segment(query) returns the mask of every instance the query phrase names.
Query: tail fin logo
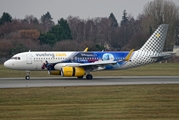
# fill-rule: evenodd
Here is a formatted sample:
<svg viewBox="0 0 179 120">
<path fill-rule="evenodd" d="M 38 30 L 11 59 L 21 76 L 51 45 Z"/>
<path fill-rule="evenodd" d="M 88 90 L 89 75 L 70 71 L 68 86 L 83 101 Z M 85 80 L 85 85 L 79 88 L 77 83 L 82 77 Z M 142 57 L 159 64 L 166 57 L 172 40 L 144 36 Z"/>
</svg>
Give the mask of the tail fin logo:
<svg viewBox="0 0 179 120">
<path fill-rule="evenodd" d="M 158 33 L 155 35 L 158 37 L 160 37 L 160 34 Z"/>
</svg>

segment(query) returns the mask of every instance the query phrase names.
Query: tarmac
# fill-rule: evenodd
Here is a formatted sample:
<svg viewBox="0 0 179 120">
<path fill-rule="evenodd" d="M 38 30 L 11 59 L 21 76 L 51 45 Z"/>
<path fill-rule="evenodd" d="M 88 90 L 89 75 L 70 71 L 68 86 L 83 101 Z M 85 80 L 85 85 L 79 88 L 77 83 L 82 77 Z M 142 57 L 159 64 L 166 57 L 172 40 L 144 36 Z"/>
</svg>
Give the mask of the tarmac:
<svg viewBox="0 0 179 120">
<path fill-rule="evenodd" d="M 25 80 L 25 78 L 0 78 L 0 88 L 16 88 L 35 87 L 46 87 L 65 86 L 97 86 L 106 85 L 104 86 L 113 85 L 132 85 L 151 84 L 179 84 L 179 76 L 100 76 L 96 77 L 96 75 L 92 80 L 88 80 L 84 78 L 83 79 L 79 79 L 72 77 L 31 77 L 31 79 L 29 80 Z"/>
</svg>

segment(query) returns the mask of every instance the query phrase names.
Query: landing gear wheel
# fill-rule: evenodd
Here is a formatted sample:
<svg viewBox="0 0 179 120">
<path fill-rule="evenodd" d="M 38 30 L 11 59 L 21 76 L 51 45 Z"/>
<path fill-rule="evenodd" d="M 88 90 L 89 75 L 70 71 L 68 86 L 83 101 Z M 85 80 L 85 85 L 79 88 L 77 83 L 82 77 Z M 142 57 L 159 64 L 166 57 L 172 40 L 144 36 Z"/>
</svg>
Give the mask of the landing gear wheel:
<svg viewBox="0 0 179 120">
<path fill-rule="evenodd" d="M 31 79 L 30 78 L 30 76 L 28 75 L 24 78 L 27 80 Z"/>
<path fill-rule="evenodd" d="M 84 78 L 82 77 L 84 76 L 80 76 L 76 78 L 81 79 Z"/>
<path fill-rule="evenodd" d="M 26 73 L 25 79 L 28 80 L 30 79 L 30 71 L 27 70 Z"/>
<path fill-rule="evenodd" d="M 90 79 L 89 80 L 93 79 L 93 76 L 91 74 L 87 74 L 86 77 L 86 79 Z"/>
</svg>

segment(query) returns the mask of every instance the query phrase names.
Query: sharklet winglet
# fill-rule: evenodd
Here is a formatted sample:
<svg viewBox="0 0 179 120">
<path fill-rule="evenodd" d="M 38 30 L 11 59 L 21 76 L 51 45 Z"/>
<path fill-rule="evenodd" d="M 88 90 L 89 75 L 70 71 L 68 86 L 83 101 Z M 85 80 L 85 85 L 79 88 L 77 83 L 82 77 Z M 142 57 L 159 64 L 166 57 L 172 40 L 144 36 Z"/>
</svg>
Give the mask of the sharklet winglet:
<svg viewBox="0 0 179 120">
<path fill-rule="evenodd" d="M 132 49 L 125 58 L 124 61 L 129 61 L 134 50 L 135 49 Z"/>
<path fill-rule="evenodd" d="M 88 50 L 88 46 L 87 48 L 82 52 L 87 52 Z"/>
</svg>

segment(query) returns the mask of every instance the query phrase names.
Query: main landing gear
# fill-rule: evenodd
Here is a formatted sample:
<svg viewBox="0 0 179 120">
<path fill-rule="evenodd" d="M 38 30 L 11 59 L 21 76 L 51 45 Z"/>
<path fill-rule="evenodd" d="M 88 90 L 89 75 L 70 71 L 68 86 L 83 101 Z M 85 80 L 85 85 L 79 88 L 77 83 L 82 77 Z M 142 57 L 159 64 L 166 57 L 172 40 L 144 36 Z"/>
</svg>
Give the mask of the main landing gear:
<svg viewBox="0 0 179 120">
<path fill-rule="evenodd" d="M 86 79 L 90 80 L 94 78 L 93 77 L 91 74 L 87 74 L 86 77 Z"/>
<path fill-rule="evenodd" d="M 26 80 L 30 80 L 30 71 L 26 71 L 26 75 L 25 78 Z M 94 78 L 93 77 L 92 75 L 88 73 L 86 76 L 86 79 L 90 80 Z M 83 77 L 84 76 L 79 76 L 78 79 L 82 79 Z"/>
<path fill-rule="evenodd" d="M 26 74 L 25 79 L 28 80 L 30 79 L 30 71 L 26 71 Z"/>
<path fill-rule="evenodd" d="M 86 77 L 86 79 L 90 80 L 94 78 L 93 77 L 91 74 L 87 74 Z M 81 79 L 84 78 L 82 77 L 84 76 L 80 76 L 76 78 Z"/>
</svg>

